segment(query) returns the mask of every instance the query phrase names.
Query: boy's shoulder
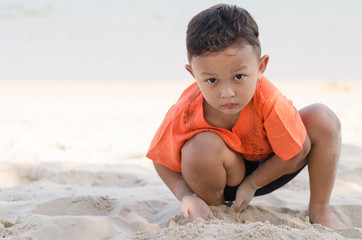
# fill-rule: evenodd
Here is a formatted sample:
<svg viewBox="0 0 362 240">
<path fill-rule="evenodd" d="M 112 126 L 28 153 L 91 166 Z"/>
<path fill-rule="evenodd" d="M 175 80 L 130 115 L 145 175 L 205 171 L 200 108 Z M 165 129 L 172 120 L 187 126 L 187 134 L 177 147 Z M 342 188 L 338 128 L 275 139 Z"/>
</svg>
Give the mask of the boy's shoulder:
<svg viewBox="0 0 362 240">
<path fill-rule="evenodd" d="M 201 111 L 202 107 L 203 97 L 201 91 L 198 86 L 196 81 L 185 89 L 180 96 L 176 102 L 170 107 L 165 116 L 162 125 L 178 126 L 190 119 L 195 119 L 195 117 L 200 117 L 200 114 L 196 114 Z"/>
<path fill-rule="evenodd" d="M 194 82 L 185 89 L 177 101 L 172 107 L 177 112 L 181 111 L 187 108 L 192 109 L 192 108 L 196 108 L 203 99 L 202 93 L 201 92 L 197 84 L 197 82 Z"/>
<path fill-rule="evenodd" d="M 262 78 L 258 80 L 255 93 L 254 95 L 253 102 L 254 108 L 257 113 L 261 119 L 265 119 L 270 113 L 272 111 L 279 107 L 283 103 L 288 100 L 282 94 L 276 86 L 264 76 Z"/>
<path fill-rule="evenodd" d="M 261 104 L 263 104 L 275 96 L 280 94 L 280 92 L 273 83 L 268 80 L 264 75 L 262 78 L 258 80 L 254 97 L 254 101 L 256 100 Z"/>
<path fill-rule="evenodd" d="M 185 98 L 189 99 L 193 98 L 197 98 L 201 93 L 201 92 L 198 85 L 196 81 L 195 81 L 186 88 L 182 93 L 180 97 L 180 99 Z"/>
</svg>

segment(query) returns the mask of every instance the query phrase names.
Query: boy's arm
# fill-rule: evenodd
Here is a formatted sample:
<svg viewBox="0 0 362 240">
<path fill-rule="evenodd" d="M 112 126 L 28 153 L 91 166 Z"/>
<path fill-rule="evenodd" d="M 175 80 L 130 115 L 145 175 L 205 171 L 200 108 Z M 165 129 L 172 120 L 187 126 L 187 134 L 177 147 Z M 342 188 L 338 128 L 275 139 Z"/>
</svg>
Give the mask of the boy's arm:
<svg viewBox="0 0 362 240">
<path fill-rule="evenodd" d="M 254 194 L 257 189 L 262 187 L 266 185 L 280 177 L 286 174 L 290 174 L 294 172 L 298 170 L 297 167 L 303 167 L 299 166 L 309 153 L 311 147 L 311 143 L 308 135 L 307 135 L 304 143 L 303 148 L 297 155 L 290 159 L 286 161 L 284 161 L 276 155 L 274 155 L 263 164 L 256 169 L 252 174 L 247 177 L 239 187 L 236 198 L 235 203 L 231 207 L 232 210 L 237 211 L 242 211 L 247 205 L 250 201 Z M 294 169 L 295 171 L 289 172 Z"/>
<path fill-rule="evenodd" d="M 154 162 L 153 162 L 156 170 L 160 177 L 163 181 L 176 197 L 177 199 L 181 201 L 183 197 L 189 195 L 193 195 L 193 193 L 188 186 L 183 178 L 182 174 L 178 172 L 173 171 L 166 167 L 158 163 Z"/>
<path fill-rule="evenodd" d="M 196 218 L 202 218 L 206 220 L 213 219 L 214 217 L 208 205 L 204 201 L 191 191 L 184 179 L 181 173 L 173 171 L 162 165 L 154 162 L 154 166 L 157 172 L 163 181 L 176 197 L 177 199 L 181 201 L 181 210 L 184 217 L 188 217 L 192 220 Z"/>
</svg>

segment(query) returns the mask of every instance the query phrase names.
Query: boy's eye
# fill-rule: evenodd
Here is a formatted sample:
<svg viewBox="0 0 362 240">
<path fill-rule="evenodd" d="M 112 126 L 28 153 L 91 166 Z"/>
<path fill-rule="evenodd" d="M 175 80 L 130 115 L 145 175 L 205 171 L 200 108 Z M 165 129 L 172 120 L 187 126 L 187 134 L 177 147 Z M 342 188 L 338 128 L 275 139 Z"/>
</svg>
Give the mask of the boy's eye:
<svg viewBox="0 0 362 240">
<path fill-rule="evenodd" d="M 218 81 L 214 78 L 211 78 L 206 81 L 210 84 L 213 84 L 217 82 Z"/>
<path fill-rule="evenodd" d="M 235 75 L 234 80 L 241 80 L 245 77 L 244 76 L 243 74 L 237 74 L 239 75 Z"/>
</svg>

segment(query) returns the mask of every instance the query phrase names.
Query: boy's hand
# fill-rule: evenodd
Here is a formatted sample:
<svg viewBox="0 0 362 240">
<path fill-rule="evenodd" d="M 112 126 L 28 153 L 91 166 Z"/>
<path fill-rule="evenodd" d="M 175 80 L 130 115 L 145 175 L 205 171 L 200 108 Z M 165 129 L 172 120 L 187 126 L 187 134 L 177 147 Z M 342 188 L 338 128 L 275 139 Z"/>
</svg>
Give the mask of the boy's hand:
<svg viewBox="0 0 362 240">
<path fill-rule="evenodd" d="M 202 218 L 206 220 L 210 220 L 215 218 L 209 207 L 206 203 L 205 201 L 204 201 L 196 195 L 195 194 L 193 195 L 187 195 L 182 198 L 181 205 L 181 210 L 184 217 L 193 220 L 197 218 Z"/>
<path fill-rule="evenodd" d="M 254 181 L 252 176 L 248 176 L 238 188 L 236 194 L 236 198 L 234 203 L 230 206 L 231 211 L 236 212 L 240 212 L 244 210 L 247 206 L 253 197 L 255 193 L 258 188 Z"/>
</svg>

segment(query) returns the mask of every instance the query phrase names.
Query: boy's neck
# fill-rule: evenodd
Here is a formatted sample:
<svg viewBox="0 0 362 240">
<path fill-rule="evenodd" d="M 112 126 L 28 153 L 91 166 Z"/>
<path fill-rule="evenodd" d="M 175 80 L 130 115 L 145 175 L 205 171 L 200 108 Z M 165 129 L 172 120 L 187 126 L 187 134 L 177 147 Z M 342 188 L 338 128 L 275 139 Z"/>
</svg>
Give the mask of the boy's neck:
<svg viewBox="0 0 362 240">
<path fill-rule="evenodd" d="M 223 128 L 229 130 L 230 130 L 234 127 L 238 120 L 240 115 L 240 111 L 238 114 L 232 115 L 225 114 L 219 111 L 211 106 L 204 100 L 203 103 L 203 113 L 205 121 L 209 124 L 215 127 Z"/>
</svg>

